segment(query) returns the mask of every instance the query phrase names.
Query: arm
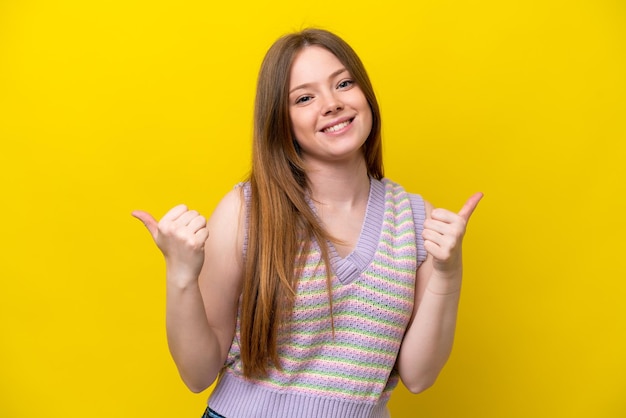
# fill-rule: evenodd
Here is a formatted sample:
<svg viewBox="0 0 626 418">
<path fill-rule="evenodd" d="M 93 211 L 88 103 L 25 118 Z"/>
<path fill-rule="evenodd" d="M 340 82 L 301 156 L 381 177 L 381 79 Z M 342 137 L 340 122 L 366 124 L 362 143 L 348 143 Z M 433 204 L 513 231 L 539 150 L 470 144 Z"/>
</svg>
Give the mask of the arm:
<svg viewBox="0 0 626 418">
<path fill-rule="evenodd" d="M 455 332 L 462 277 L 462 240 L 470 217 L 483 194 L 478 193 L 471 197 L 458 214 L 442 209 L 433 209 L 429 203 L 426 208 L 427 218 L 424 223 L 424 246 L 429 255 L 417 271 L 414 311 L 399 353 L 397 365 L 399 373 L 404 385 L 413 393 L 418 393 L 433 385 L 451 352 Z"/>
<path fill-rule="evenodd" d="M 166 325 L 169 349 L 184 382 L 194 392 L 201 392 L 213 383 L 225 361 L 235 331 L 237 306 L 241 287 L 243 264 L 242 255 L 243 227 L 240 190 L 233 190 L 219 203 L 208 223 L 197 212 L 188 210 L 183 204 L 173 208 L 158 223 L 149 214 L 139 211 L 133 212 L 134 216 L 143 221 L 164 255 L 166 263 Z"/>
</svg>

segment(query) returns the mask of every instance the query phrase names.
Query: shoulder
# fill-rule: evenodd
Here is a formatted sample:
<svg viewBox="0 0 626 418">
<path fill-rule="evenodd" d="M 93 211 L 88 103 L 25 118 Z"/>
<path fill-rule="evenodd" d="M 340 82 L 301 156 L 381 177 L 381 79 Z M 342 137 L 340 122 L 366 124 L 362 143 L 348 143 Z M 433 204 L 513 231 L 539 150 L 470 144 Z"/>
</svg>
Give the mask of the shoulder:
<svg viewBox="0 0 626 418">
<path fill-rule="evenodd" d="M 244 185 L 245 184 L 241 183 L 235 187 L 225 194 L 216 207 L 213 213 L 213 217 L 233 217 L 234 215 L 238 215 L 241 211 L 242 205 L 244 201 Z"/>
<path fill-rule="evenodd" d="M 421 194 L 409 192 L 403 186 L 396 182 L 388 178 L 384 178 L 380 180 L 371 180 L 373 181 L 380 182 L 381 186 L 389 193 L 396 195 L 401 194 L 407 197 L 410 201 L 412 207 L 417 209 L 421 212 L 423 212 L 425 218 L 428 219 L 434 207 L 430 202 L 423 198 Z"/>
<path fill-rule="evenodd" d="M 245 199 L 244 196 L 243 187 L 239 185 L 226 193 L 217 205 L 212 214 L 208 222 L 209 232 L 213 242 L 217 241 L 223 243 L 217 245 L 215 248 L 223 250 L 230 245 L 238 253 L 243 244 L 245 217 L 245 212 L 243 208 Z"/>
</svg>

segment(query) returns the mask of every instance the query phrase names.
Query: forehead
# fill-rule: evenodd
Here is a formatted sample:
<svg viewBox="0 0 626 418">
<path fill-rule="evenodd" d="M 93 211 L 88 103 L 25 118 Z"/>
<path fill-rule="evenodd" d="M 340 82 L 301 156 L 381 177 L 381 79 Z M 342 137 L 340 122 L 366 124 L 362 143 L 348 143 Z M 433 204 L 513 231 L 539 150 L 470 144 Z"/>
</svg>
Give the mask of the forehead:
<svg viewBox="0 0 626 418">
<path fill-rule="evenodd" d="M 325 81 L 332 74 L 345 67 L 334 54 L 322 47 L 316 46 L 306 46 L 295 56 L 290 73 L 290 86 L 293 87 L 301 84 Z"/>
</svg>

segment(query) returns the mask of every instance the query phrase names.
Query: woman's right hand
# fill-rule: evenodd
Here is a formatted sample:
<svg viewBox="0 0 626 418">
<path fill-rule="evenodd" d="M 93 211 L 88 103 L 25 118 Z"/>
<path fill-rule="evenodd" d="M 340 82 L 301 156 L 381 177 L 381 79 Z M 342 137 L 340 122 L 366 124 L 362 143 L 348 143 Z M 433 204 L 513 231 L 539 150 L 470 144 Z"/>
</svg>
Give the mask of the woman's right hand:
<svg viewBox="0 0 626 418">
<path fill-rule="evenodd" d="M 171 280 L 175 280 L 177 284 L 183 286 L 191 284 L 197 281 L 204 262 L 204 249 L 205 243 L 209 236 L 206 219 L 195 210 L 190 210 L 184 205 L 178 205 L 166 213 L 159 222 L 148 212 L 137 210 L 132 212 L 132 216 L 142 221 L 150 233 L 154 241 L 165 257 L 168 275 Z"/>
</svg>

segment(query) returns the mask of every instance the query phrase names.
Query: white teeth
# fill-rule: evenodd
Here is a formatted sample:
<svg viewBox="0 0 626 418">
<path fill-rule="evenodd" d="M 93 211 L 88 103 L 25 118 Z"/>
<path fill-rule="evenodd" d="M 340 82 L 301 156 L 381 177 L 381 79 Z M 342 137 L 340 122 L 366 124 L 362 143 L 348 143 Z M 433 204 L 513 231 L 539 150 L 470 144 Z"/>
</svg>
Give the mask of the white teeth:
<svg viewBox="0 0 626 418">
<path fill-rule="evenodd" d="M 335 132 L 341 129 L 342 129 L 348 125 L 349 125 L 350 121 L 348 120 L 349 121 L 345 121 L 338 124 L 325 129 L 324 130 L 325 133 Z"/>
</svg>

